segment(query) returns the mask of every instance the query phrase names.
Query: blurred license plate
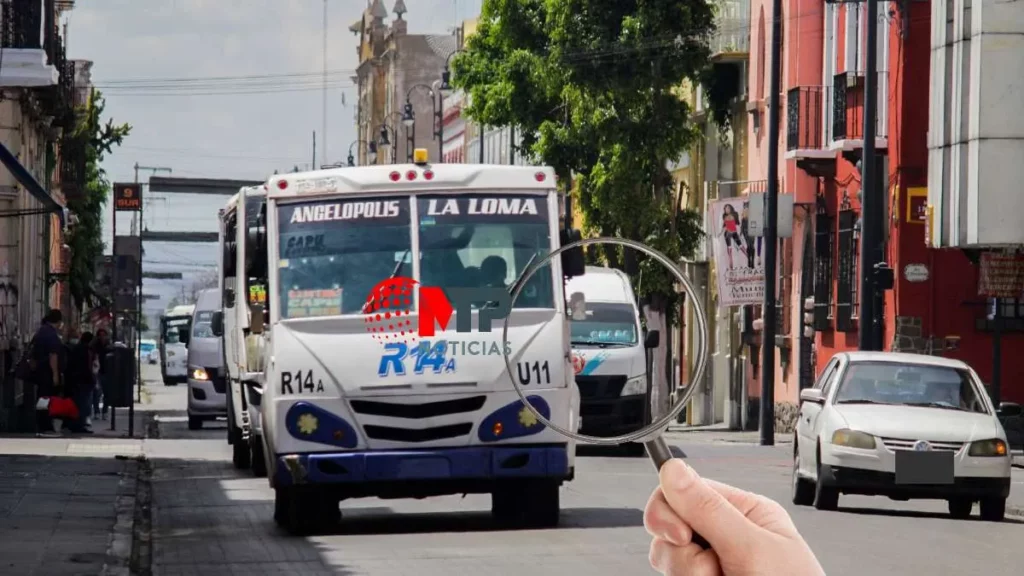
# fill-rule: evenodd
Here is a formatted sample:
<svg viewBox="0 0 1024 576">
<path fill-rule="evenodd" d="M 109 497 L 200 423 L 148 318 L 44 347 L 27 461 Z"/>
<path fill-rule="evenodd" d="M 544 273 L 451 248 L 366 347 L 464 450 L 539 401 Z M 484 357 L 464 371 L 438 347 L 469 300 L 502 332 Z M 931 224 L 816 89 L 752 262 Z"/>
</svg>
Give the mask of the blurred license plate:
<svg viewBox="0 0 1024 576">
<path fill-rule="evenodd" d="M 946 485 L 954 483 L 954 453 L 950 451 L 897 451 L 895 455 L 895 484 L 909 484 Z"/>
</svg>

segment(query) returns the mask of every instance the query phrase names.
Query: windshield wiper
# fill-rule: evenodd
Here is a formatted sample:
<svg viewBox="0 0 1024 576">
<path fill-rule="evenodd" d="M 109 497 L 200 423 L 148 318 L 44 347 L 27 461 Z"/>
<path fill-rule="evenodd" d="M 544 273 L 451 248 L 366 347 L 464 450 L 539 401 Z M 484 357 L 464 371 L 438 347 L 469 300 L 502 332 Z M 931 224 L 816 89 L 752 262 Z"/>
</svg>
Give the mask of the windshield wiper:
<svg viewBox="0 0 1024 576">
<path fill-rule="evenodd" d="M 586 346 L 593 346 L 601 348 L 618 347 L 629 347 L 632 345 L 627 343 L 615 342 L 609 342 L 587 341 L 571 341 L 571 345 Z"/>
<path fill-rule="evenodd" d="M 395 278 L 402 266 L 405 262 L 404 261 L 412 249 L 408 249 L 403 252 L 402 256 L 396 264 L 392 272 L 387 279 L 389 280 Z"/>
<path fill-rule="evenodd" d="M 903 404 L 908 406 L 921 407 L 927 407 L 961 411 L 965 411 L 966 409 L 961 407 L 948 404 L 944 403 L 932 402 L 908 402 Z"/>
</svg>

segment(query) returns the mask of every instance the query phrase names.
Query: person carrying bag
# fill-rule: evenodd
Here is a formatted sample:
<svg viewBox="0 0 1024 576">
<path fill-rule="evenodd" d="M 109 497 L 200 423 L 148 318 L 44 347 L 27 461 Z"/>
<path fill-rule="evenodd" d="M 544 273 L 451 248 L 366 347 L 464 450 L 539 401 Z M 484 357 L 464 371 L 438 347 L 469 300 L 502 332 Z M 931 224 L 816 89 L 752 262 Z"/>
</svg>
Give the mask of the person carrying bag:
<svg viewBox="0 0 1024 576">
<path fill-rule="evenodd" d="M 37 402 L 36 407 L 36 431 L 40 436 L 58 436 L 62 422 L 55 423 L 52 414 L 56 414 L 63 421 L 69 414 L 66 403 L 59 397 L 63 387 L 61 362 L 64 346 L 61 340 L 60 331 L 63 325 L 63 317 L 60 310 L 52 309 L 44 316 L 42 324 L 32 339 L 24 362 L 18 371 L 29 378 L 21 378 L 35 384 Z"/>
</svg>

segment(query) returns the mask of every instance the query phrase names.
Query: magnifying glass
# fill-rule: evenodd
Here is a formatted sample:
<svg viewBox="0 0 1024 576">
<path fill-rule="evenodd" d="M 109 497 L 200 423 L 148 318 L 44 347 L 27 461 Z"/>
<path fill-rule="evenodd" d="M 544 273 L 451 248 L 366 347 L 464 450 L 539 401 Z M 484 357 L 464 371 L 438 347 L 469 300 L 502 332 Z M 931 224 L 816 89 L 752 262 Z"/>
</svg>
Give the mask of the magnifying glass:
<svg viewBox="0 0 1024 576">
<path fill-rule="evenodd" d="M 685 291 L 692 309 L 696 330 L 694 341 L 695 361 L 689 385 L 676 391 L 675 400 L 671 409 L 658 419 L 635 431 L 615 436 L 603 437 L 587 435 L 555 425 L 531 403 L 513 366 L 507 348 L 503 353 L 506 369 L 516 391 L 524 404 L 540 423 L 566 437 L 585 444 L 608 446 L 615 446 L 636 442 L 642 443 L 658 471 L 673 455 L 662 434 L 684 408 L 696 389 L 693 383 L 701 381 L 708 363 L 708 330 L 706 313 L 700 301 L 700 296 L 684 273 L 672 259 L 660 252 L 639 242 L 627 239 L 602 237 L 582 239 L 562 246 L 541 258 L 537 258 L 526 270 L 511 295 L 510 308 L 514 308 L 517 299 L 532 276 L 554 258 L 569 250 L 589 245 L 605 244 L 632 248 L 647 255 L 667 268 Z M 509 320 L 512 315 L 506 315 L 503 324 L 502 341 L 509 342 Z M 704 538 L 694 532 L 693 541 L 706 549 L 711 548 Z"/>
</svg>

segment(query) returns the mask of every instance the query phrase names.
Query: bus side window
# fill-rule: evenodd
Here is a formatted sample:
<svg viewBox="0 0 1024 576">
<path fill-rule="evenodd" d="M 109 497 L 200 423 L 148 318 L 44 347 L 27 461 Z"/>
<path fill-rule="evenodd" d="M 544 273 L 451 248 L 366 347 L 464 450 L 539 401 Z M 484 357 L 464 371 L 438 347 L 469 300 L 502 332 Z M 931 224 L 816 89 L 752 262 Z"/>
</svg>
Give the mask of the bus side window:
<svg viewBox="0 0 1024 576">
<path fill-rule="evenodd" d="M 234 307 L 236 296 L 233 286 L 228 281 L 236 276 L 237 272 L 236 267 L 236 254 L 235 241 L 237 226 L 236 216 L 232 215 L 229 219 L 225 226 L 223 253 L 222 254 L 222 281 L 223 291 L 222 295 L 223 303 L 223 307 L 229 309 Z"/>
</svg>

